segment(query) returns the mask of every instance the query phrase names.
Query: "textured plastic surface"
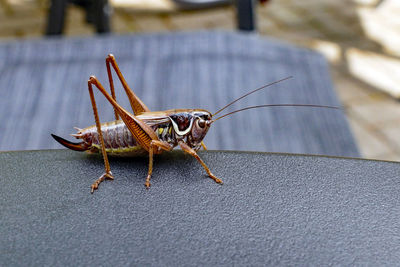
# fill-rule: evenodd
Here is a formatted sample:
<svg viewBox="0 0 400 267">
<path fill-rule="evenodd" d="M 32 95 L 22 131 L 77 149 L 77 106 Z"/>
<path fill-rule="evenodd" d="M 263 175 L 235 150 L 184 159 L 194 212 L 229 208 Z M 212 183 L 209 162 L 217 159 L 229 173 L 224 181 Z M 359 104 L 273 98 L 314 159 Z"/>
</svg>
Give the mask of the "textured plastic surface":
<svg viewBox="0 0 400 267">
<path fill-rule="evenodd" d="M 102 157 L 64 150 L 49 151 L 15 152 L 0 153 L 0 266 L 31 265 L 37 266 L 50 265 L 100 265 L 125 266 L 129 264 L 166 266 L 189 265 L 319 265 L 323 264 L 342 265 L 397 265 L 400 261 L 399 243 L 400 231 L 400 163 L 282 154 L 222 152 L 200 152 L 201 156 L 217 176 L 224 180 L 222 187 L 206 177 L 204 171 L 197 161 L 179 151 L 164 154 L 156 158 L 152 187 L 147 191 L 143 185 L 148 165 L 147 158 L 111 159 L 111 166 L 116 180 L 103 182 L 93 195 L 89 194 L 91 184 L 103 171 Z"/>
</svg>

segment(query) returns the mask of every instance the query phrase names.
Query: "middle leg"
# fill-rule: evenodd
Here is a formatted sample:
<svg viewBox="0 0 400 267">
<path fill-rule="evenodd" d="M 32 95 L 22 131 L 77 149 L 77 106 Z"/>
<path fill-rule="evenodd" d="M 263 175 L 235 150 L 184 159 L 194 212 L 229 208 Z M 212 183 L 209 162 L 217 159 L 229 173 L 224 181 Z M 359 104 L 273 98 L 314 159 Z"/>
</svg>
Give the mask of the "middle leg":
<svg viewBox="0 0 400 267">
<path fill-rule="evenodd" d="M 151 186 L 150 181 L 152 173 L 153 167 L 153 155 L 157 153 L 159 148 L 166 151 L 170 151 L 174 148 L 172 146 L 167 143 L 157 140 L 152 140 L 150 144 L 149 155 L 149 165 L 148 174 L 146 178 L 145 185 L 148 190 L 150 186 Z"/>
</svg>

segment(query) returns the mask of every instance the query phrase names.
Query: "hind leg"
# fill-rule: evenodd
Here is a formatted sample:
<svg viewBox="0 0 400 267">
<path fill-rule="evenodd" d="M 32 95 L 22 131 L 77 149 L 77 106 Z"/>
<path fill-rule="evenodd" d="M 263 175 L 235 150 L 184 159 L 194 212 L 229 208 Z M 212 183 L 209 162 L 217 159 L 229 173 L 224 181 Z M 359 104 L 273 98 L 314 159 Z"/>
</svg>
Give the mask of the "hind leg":
<svg viewBox="0 0 400 267">
<path fill-rule="evenodd" d="M 127 83 L 120 70 L 115 58 L 112 54 L 109 54 L 106 59 L 107 72 L 108 74 L 112 95 L 115 101 L 115 97 L 114 88 L 110 65 L 112 66 L 118 77 L 127 95 L 130 102 L 130 104 L 135 115 L 139 115 L 141 113 L 145 112 L 150 111 L 146 105 L 142 102 L 130 88 Z M 117 117 L 118 116 L 116 110 L 114 108 L 116 116 Z"/>
<path fill-rule="evenodd" d="M 107 154 L 105 149 L 105 145 L 101 129 L 100 121 L 99 118 L 96 104 L 93 92 L 92 85 L 91 81 L 89 79 L 88 84 L 88 88 L 92 105 L 94 115 L 96 124 L 97 131 L 100 141 L 102 154 L 103 156 L 105 168 L 105 173 L 98 178 L 91 186 L 91 193 L 95 192 L 93 191 L 97 189 L 98 189 L 99 184 L 105 180 L 105 179 L 109 179 L 113 180 L 114 178 L 111 172 Z"/>
</svg>

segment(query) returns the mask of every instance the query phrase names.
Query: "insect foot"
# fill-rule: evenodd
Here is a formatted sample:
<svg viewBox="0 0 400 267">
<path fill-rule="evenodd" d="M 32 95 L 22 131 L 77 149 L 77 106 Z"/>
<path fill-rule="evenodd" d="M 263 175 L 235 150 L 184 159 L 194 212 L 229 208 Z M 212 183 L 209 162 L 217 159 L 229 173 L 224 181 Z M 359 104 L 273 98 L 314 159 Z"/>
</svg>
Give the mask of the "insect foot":
<svg viewBox="0 0 400 267">
<path fill-rule="evenodd" d="M 146 189 L 149 189 L 151 185 L 150 181 L 151 175 L 148 175 L 144 184 L 146 187 Z"/>
<path fill-rule="evenodd" d="M 111 172 L 112 171 L 105 173 L 91 185 L 91 193 L 93 193 L 95 189 L 96 190 L 97 190 L 100 183 L 104 181 L 106 179 L 108 179 L 113 180 L 114 178 Z"/>
<path fill-rule="evenodd" d="M 222 185 L 223 183 L 223 181 L 222 180 L 218 178 L 214 175 L 211 173 L 210 172 L 209 177 L 215 181 L 217 183 Z"/>
</svg>

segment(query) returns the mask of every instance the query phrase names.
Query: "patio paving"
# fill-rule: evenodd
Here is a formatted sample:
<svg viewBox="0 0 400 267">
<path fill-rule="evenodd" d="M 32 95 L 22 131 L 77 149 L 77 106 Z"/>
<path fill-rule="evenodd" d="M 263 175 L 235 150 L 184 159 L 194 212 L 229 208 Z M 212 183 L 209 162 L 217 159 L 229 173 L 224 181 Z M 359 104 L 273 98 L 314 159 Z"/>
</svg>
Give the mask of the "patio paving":
<svg viewBox="0 0 400 267">
<path fill-rule="evenodd" d="M 272 0 L 268 4 L 257 6 L 258 32 L 262 35 L 273 37 L 286 42 L 316 50 L 325 55 L 330 63 L 333 82 L 347 114 L 350 124 L 363 156 L 369 158 L 400 161 L 400 126 L 400 105 L 397 99 L 400 95 L 399 82 L 400 64 L 400 20 L 397 15 L 400 10 L 400 4 L 394 0 L 379 1 L 375 0 L 308 0 L 304 1 L 286 0 Z M 141 0 L 113 0 L 114 13 L 112 19 L 112 30 L 116 33 L 133 33 L 211 29 L 235 30 L 235 11 L 233 7 L 224 7 L 198 11 L 177 11 L 175 6 L 168 0 L 155 0 L 149 1 Z M 47 0 L 0 0 L 0 40 L 10 40 L 20 38 L 42 37 L 46 21 Z M 72 36 L 93 35 L 95 30 L 89 25 L 85 24 L 83 11 L 71 5 L 68 9 L 65 35 Z M 144 8 L 151 9 L 144 12 Z"/>
</svg>

